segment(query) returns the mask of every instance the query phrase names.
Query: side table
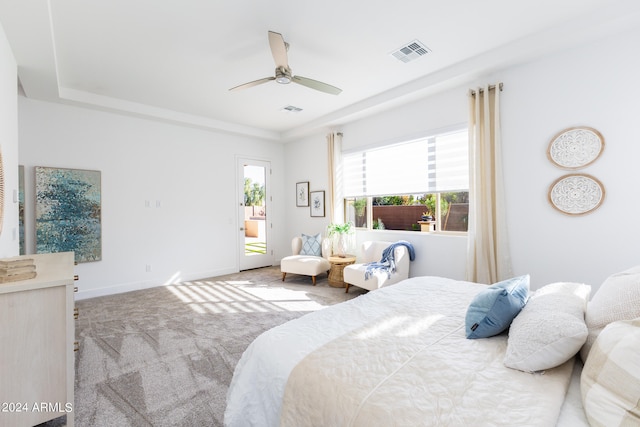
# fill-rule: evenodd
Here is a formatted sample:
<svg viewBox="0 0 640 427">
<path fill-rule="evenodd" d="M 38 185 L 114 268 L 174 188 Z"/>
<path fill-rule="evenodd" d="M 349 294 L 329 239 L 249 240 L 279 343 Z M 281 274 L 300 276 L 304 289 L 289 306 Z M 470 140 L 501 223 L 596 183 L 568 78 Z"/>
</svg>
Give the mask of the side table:
<svg viewBox="0 0 640 427">
<path fill-rule="evenodd" d="M 343 271 L 346 266 L 355 263 L 356 257 L 352 255 L 347 255 L 343 257 L 335 256 L 330 256 L 328 260 L 331 266 L 328 278 L 328 282 L 330 286 L 342 288 L 346 286 L 343 279 Z"/>
</svg>

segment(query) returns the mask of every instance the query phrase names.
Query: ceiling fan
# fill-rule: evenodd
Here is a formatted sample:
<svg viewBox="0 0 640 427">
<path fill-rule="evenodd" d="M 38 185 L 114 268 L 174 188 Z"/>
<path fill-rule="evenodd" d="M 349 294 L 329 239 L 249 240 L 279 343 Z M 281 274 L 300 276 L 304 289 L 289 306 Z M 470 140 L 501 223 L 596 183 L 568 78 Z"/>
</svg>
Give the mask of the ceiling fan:
<svg viewBox="0 0 640 427">
<path fill-rule="evenodd" d="M 231 91 L 243 89 L 259 85 L 274 80 L 278 83 L 283 84 L 287 84 L 293 82 L 316 90 L 335 95 L 338 95 L 342 90 L 331 85 L 315 80 L 301 76 L 293 75 L 291 69 L 288 64 L 287 52 L 290 45 L 285 42 L 282 35 L 272 31 L 268 32 L 270 46 L 273 58 L 276 65 L 275 76 L 261 79 L 246 83 L 229 89 Z"/>
</svg>

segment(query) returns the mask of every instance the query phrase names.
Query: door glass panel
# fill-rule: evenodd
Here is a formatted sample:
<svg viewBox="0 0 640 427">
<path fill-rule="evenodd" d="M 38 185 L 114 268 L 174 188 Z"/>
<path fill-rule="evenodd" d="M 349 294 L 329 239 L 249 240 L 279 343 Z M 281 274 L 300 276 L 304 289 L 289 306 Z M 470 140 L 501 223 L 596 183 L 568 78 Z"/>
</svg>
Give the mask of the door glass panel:
<svg viewBox="0 0 640 427">
<path fill-rule="evenodd" d="M 245 256 L 253 257 L 267 254 L 267 234 L 266 229 L 267 217 L 266 194 L 266 168 L 261 166 L 251 165 L 244 165 L 244 219 L 245 241 Z"/>
</svg>

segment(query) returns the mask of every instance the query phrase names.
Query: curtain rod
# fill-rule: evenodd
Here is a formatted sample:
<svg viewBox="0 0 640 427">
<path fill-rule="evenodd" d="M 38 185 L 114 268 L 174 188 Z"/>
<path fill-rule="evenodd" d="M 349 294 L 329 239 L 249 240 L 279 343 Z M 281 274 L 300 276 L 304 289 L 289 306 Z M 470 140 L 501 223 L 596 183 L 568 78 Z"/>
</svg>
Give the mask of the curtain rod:
<svg viewBox="0 0 640 427">
<path fill-rule="evenodd" d="M 489 85 L 489 90 L 495 90 L 497 86 L 499 90 L 502 91 L 503 89 L 503 83 L 499 83 L 496 87 L 496 85 Z M 472 96 L 475 96 L 476 92 L 477 91 L 471 90 L 471 92 L 470 92 Z M 484 89 L 480 88 L 479 91 L 480 93 L 484 92 Z"/>
</svg>

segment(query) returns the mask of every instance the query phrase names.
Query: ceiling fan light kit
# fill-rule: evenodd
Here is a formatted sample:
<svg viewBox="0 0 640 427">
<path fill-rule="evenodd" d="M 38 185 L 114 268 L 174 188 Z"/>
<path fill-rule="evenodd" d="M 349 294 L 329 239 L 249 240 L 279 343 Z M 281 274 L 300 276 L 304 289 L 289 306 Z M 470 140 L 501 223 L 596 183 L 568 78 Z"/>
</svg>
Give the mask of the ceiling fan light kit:
<svg viewBox="0 0 640 427">
<path fill-rule="evenodd" d="M 290 71 L 287 70 L 280 67 L 277 67 L 275 71 L 276 78 L 275 79 L 277 83 L 283 84 L 287 84 L 291 82 L 291 75 Z"/>
<path fill-rule="evenodd" d="M 229 89 L 231 91 L 244 89 L 268 82 L 274 80 L 278 83 L 283 84 L 288 84 L 292 82 L 326 93 L 336 95 L 340 94 L 342 90 L 334 86 L 315 80 L 300 76 L 296 76 L 292 75 L 291 69 L 288 64 L 288 58 L 287 53 L 289 46 L 284 40 L 281 34 L 271 31 L 268 32 L 270 46 L 273 58 L 276 65 L 275 72 L 275 77 L 268 77 L 243 84 Z"/>
</svg>

